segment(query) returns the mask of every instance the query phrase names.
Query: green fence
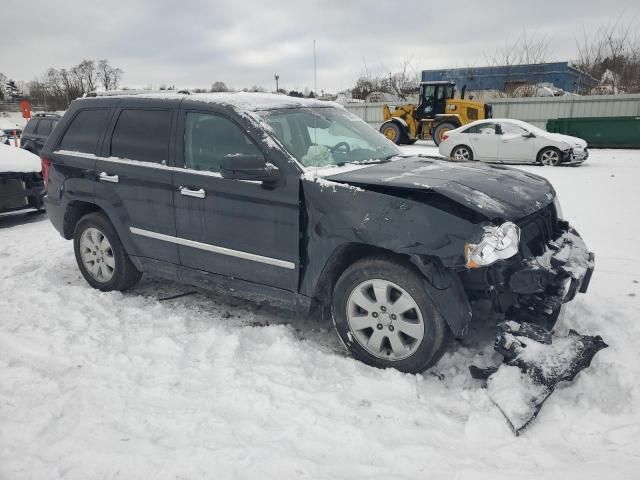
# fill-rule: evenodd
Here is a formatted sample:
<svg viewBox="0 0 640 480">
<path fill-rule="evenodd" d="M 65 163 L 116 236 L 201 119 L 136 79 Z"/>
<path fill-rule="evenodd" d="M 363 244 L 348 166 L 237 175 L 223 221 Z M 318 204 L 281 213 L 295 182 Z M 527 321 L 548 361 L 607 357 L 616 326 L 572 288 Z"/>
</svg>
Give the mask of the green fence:
<svg viewBox="0 0 640 480">
<path fill-rule="evenodd" d="M 565 134 L 579 137 L 587 141 L 589 147 L 610 148 L 640 148 L 640 116 L 622 116 L 618 117 L 600 117 L 566 118 L 551 119 L 547 121 L 546 128 L 549 132 Z"/>
</svg>

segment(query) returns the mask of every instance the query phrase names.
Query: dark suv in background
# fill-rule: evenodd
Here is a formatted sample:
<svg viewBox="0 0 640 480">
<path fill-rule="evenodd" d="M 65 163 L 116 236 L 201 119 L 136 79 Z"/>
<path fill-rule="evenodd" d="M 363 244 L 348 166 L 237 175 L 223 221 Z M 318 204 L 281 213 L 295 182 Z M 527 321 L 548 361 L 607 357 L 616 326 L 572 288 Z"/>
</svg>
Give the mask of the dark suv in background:
<svg viewBox="0 0 640 480">
<path fill-rule="evenodd" d="M 39 155 L 47 139 L 62 117 L 54 113 L 36 113 L 28 122 L 21 134 L 20 147 L 37 155 Z"/>
<path fill-rule="evenodd" d="M 336 104 L 274 95 L 237 93 L 193 95 L 167 94 L 120 96 L 74 100 L 42 151 L 42 166 L 47 188 L 46 207 L 52 223 L 65 239 L 73 239 L 78 267 L 89 284 L 103 291 L 124 290 L 136 284 L 142 272 L 279 303 L 306 313 L 315 305 L 330 311 L 339 337 L 356 358 L 377 367 L 393 367 L 406 372 L 419 372 L 434 364 L 442 355 L 451 336 L 465 336 L 472 316 L 471 299 L 489 299 L 497 317 L 532 315 L 555 318 L 562 304 L 587 289 L 594 261 L 579 235 L 563 220 L 553 187 L 543 178 L 514 169 L 406 155 L 374 129 Z"/>
</svg>

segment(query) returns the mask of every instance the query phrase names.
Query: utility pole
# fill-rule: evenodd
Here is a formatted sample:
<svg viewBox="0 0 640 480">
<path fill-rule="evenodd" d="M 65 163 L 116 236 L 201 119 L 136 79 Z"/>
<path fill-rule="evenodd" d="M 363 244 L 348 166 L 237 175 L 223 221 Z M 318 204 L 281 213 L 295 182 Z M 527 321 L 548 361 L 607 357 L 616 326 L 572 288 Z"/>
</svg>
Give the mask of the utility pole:
<svg viewBox="0 0 640 480">
<path fill-rule="evenodd" d="M 313 44 L 314 64 L 314 95 L 318 96 L 317 95 L 317 75 L 316 56 L 316 41 L 314 38 Z"/>
<path fill-rule="evenodd" d="M 274 76 L 276 84 L 276 93 L 280 92 L 279 91 L 279 87 L 278 83 L 279 79 L 279 75 L 277 74 L 274 75 Z"/>
</svg>

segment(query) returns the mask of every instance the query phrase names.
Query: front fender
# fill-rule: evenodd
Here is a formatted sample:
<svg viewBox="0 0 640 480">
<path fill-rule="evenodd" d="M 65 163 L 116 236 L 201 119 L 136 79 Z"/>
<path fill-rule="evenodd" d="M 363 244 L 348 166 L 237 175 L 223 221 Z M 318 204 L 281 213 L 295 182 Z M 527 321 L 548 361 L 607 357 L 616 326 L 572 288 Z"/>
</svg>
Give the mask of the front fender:
<svg viewBox="0 0 640 480">
<path fill-rule="evenodd" d="M 303 229 L 302 262 L 305 267 L 301 281 L 301 293 L 312 296 L 323 269 L 335 251 L 349 244 L 359 244 L 405 256 L 419 255 L 423 257 L 437 259 L 444 268 L 459 268 L 465 265 L 464 246 L 467 241 L 476 238 L 478 227 L 470 221 L 439 208 L 413 200 L 325 180 L 314 181 L 303 179 L 302 186 L 305 203 L 305 217 L 302 223 Z"/>
<path fill-rule="evenodd" d="M 411 262 L 418 268 L 428 281 L 431 288 L 427 292 L 455 336 L 459 339 L 466 334 L 472 317 L 472 310 L 461 279 L 455 271 L 442 267 L 441 263 L 420 255 L 410 255 Z"/>
</svg>

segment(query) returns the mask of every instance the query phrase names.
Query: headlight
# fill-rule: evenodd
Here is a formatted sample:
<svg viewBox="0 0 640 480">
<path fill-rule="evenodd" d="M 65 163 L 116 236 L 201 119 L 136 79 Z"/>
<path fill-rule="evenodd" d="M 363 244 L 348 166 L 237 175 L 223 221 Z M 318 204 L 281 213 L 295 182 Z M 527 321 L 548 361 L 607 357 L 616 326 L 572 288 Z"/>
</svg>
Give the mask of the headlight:
<svg viewBox="0 0 640 480">
<path fill-rule="evenodd" d="M 511 222 L 507 222 L 499 226 L 491 226 L 485 227 L 483 238 L 479 243 L 475 244 L 467 243 L 465 249 L 466 264 L 468 268 L 477 268 L 490 265 L 499 260 L 507 259 L 517 254 L 519 248 L 520 230 L 518 226 Z"/>
<path fill-rule="evenodd" d="M 557 217 L 560 221 L 561 220 L 563 219 L 563 215 L 561 206 L 559 202 L 558 196 L 556 194 L 556 197 L 554 199 L 554 205 L 556 212 Z"/>
</svg>

